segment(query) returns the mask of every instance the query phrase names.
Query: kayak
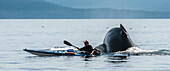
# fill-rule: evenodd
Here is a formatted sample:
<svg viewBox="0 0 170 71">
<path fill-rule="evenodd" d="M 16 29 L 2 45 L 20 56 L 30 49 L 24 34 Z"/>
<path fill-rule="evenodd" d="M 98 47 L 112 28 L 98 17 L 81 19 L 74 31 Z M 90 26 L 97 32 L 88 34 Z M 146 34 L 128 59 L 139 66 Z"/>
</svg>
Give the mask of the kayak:
<svg viewBox="0 0 170 71">
<path fill-rule="evenodd" d="M 116 57 L 126 57 L 130 56 L 126 54 L 108 54 L 94 55 L 85 54 L 81 53 L 84 51 L 79 51 L 75 49 L 67 48 L 54 48 L 41 50 L 37 50 L 24 48 L 23 50 L 34 55 L 41 56 L 90 56 L 88 57 L 95 56 L 110 55 Z"/>
<path fill-rule="evenodd" d="M 92 55 L 81 54 L 76 51 L 72 50 L 73 49 L 67 50 L 40 50 L 26 49 L 22 49 L 25 51 L 35 55 L 42 56 L 90 56 Z"/>
</svg>

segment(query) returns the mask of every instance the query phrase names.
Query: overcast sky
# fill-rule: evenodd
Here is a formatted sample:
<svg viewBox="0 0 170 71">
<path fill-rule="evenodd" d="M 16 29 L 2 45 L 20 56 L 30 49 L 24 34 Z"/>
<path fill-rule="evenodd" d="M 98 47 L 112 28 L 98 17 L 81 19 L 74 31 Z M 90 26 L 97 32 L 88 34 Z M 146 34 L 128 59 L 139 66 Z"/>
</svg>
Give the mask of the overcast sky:
<svg viewBox="0 0 170 71">
<path fill-rule="evenodd" d="M 154 10 L 159 11 L 170 11 L 170 0 L 45 0 L 56 4 L 57 4 L 70 7 L 79 8 L 105 8 L 120 9 L 128 9 L 137 10 L 141 10 L 156 11 Z"/>
</svg>

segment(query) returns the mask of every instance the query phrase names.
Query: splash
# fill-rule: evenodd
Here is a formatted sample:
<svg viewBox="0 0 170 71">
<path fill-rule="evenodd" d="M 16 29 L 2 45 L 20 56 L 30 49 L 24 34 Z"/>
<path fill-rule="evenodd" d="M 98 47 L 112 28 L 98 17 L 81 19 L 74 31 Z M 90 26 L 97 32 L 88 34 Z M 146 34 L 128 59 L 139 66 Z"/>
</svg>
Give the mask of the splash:
<svg viewBox="0 0 170 71">
<path fill-rule="evenodd" d="M 156 55 L 170 55 L 170 50 L 145 50 L 141 49 L 138 47 L 132 47 L 128 49 L 125 51 L 120 51 L 115 53 L 127 54 L 140 56 L 143 55 L 147 55 L 151 56 Z"/>
</svg>

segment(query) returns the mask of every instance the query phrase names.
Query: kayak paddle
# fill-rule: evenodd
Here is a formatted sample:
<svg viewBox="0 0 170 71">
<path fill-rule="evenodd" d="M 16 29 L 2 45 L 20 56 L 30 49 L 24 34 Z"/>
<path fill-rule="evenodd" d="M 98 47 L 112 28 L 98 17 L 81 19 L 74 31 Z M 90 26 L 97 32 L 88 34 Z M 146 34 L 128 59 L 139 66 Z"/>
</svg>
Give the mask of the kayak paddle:
<svg viewBox="0 0 170 71">
<path fill-rule="evenodd" d="M 64 39 L 63 43 L 69 46 L 72 46 L 78 49 L 79 49 L 79 48 L 73 45 L 69 42 L 65 40 Z"/>
</svg>

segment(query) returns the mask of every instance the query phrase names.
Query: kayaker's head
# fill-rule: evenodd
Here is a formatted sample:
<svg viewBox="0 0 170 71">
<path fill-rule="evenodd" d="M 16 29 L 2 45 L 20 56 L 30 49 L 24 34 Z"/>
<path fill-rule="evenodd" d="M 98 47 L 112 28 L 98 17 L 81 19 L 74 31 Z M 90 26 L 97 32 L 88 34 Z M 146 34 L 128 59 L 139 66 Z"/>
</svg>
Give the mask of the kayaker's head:
<svg viewBox="0 0 170 71">
<path fill-rule="evenodd" d="M 83 41 L 85 46 L 88 46 L 89 44 L 90 43 L 86 40 L 84 41 Z"/>
</svg>

